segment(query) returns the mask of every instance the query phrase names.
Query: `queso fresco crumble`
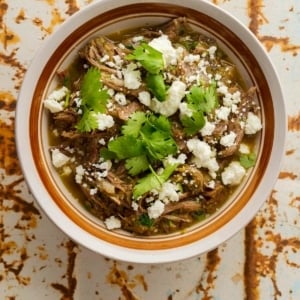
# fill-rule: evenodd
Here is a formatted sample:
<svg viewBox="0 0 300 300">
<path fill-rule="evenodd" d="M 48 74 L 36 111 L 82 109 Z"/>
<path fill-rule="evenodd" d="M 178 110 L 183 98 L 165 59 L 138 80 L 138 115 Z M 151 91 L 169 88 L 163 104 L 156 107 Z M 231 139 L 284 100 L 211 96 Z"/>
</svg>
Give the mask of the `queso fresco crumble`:
<svg viewBox="0 0 300 300">
<path fill-rule="evenodd" d="M 143 28 L 109 36 L 99 36 L 88 42 L 79 52 L 78 58 L 71 67 L 58 73 L 61 84 L 45 98 L 44 107 L 50 112 L 49 133 L 51 144 L 50 152 L 53 164 L 68 187 L 91 213 L 101 219 L 108 230 L 120 228 L 139 235 L 149 235 L 174 232 L 185 228 L 208 217 L 221 207 L 255 164 L 258 136 L 262 128 L 255 86 L 246 89 L 236 67 L 213 39 L 192 30 L 184 18 L 178 18 L 155 28 Z"/>
</svg>

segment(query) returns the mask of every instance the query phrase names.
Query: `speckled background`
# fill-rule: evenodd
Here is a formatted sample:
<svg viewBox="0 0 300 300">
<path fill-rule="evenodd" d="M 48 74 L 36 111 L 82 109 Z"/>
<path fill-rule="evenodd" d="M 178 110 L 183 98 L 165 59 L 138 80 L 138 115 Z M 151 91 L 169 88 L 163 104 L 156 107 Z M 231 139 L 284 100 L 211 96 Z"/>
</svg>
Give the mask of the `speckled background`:
<svg viewBox="0 0 300 300">
<path fill-rule="evenodd" d="M 94 1 L 74 0 L 0 0 L 0 236 L 0 299 L 10 300 L 53 299 L 97 299 L 102 300 L 127 299 L 153 300 L 227 300 L 231 299 L 262 300 L 295 300 L 300 299 L 300 57 L 300 0 L 217 0 L 211 1 L 231 13 L 249 27 L 267 50 L 278 72 L 282 83 L 288 114 L 288 131 L 285 155 L 278 180 L 264 206 L 249 225 L 230 240 L 211 252 L 182 262 L 159 265 L 138 265 L 110 260 L 94 253 L 74 243 L 51 223 L 36 204 L 24 181 L 16 154 L 14 138 L 14 113 L 18 94 L 24 74 L 39 47 L 59 26 L 65 20 L 80 9 Z"/>
</svg>

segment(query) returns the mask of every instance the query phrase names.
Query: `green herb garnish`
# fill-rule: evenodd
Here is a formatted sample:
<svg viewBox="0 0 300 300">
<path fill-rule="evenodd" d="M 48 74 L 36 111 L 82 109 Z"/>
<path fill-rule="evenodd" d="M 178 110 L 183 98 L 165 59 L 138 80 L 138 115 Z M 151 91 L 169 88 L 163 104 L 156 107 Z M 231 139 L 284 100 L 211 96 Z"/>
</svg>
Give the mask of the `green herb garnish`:
<svg viewBox="0 0 300 300">
<path fill-rule="evenodd" d="M 207 87 L 199 86 L 193 86 L 190 90 L 186 97 L 188 107 L 192 112 L 191 116 L 184 115 L 180 117 L 181 122 L 184 127 L 185 131 L 188 135 L 192 135 L 198 132 L 205 124 L 205 120 L 204 116 L 212 112 L 214 108 L 218 107 L 218 99 L 216 89 L 216 83 L 214 82 Z"/>
<path fill-rule="evenodd" d="M 159 189 L 164 182 L 166 182 L 175 170 L 177 168 L 178 164 L 168 164 L 163 171 L 158 174 L 154 171 L 152 167 L 150 167 L 151 173 L 140 179 L 138 181 L 133 190 L 133 195 L 134 199 L 137 199 L 144 194 L 154 189 Z"/>
<path fill-rule="evenodd" d="M 106 111 L 106 107 L 109 96 L 107 90 L 103 89 L 103 85 L 101 81 L 101 74 L 99 69 L 93 68 L 89 68 L 82 79 L 80 91 L 80 96 L 82 100 L 81 104 L 81 108 L 83 113 L 81 118 L 76 126 L 77 129 L 82 132 L 89 132 L 97 128 L 98 124 L 97 122 L 96 113 L 103 113 Z"/>
<path fill-rule="evenodd" d="M 152 74 L 158 74 L 164 67 L 164 62 L 162 52 L 158 51 L 146 43 L 141 43 L 138 47 L 134 49 L 134 51 L 126 56 L 126 59 L 130 60 L 134 60 L 138 61 L 142 65 L 145 70 Z"/>
<path fill-rule="evenodd" d="M 150 228 L 154 223 L 154 220 L 150 218 L 148 214 L 147 213 L 143 213 L 145 214 L 140 215 L 139 219 L 139 223 L 142 225 Z"/>
<path fill-rule="evenodd" d="M 248 154 L 242 154 L 241 153 L 240 158 L 239 160 L 241 165 L 246 169 L 248 169 L 254 166 L 256 161 L 256 155 L 255 153 L 252 153 Z"/>
<path fill-rule="evenodd" d="M 161 160 L 171 154 L 175 154 L 177 150 L 177 146 L 172 136 L 170 121 L 164 116 L 157 116 L 152 113 L 147 114 L 143 112 L 134 112 L 127 122 L 121 127 L 122 135 L 112 140 L 108 144 L 108 148 L 103 150 L 100 154 L 102 157 L 107 158 L 114 157 L 118 159 L 126 159 L 125 166 L 130 175 L 136 175 L 148 169 L 150 164 L 154 161 Z"/>
<path fill-rule="evenodd" d="M 146 76 L 146 84 L 149 89 L 155 97 L 158 100 L 162 102 L 163 101 L 166 99 L 167 89 L 167 88 L 164 82 L 163 76 L 161 73 L 157 74 L 153 74 L 149 73 Z"/>
</svg>

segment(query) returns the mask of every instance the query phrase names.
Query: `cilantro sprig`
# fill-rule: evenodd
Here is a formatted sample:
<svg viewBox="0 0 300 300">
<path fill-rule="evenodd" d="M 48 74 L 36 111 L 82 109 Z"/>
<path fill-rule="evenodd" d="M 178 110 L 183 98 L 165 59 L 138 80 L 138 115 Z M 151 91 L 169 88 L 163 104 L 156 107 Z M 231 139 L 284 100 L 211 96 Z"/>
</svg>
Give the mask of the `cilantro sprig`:
<svg viewBox="0 0 300 300">
<path fill-rule="evenodd" d="M 188 107 L 192 112 L 191 116 L 184 115 L 180 117 L 181 122 L 184 127 L 185 131 L 188 135 L 192 135 L 198 132 L 205 124 L 205 118 L 204 116 L 212 112 L 214 108 L 218 107 L 218 99 L 216 89 L 216 83 L 212 82 L 208 87 L 198 86 L 193 86 L 190 90 L 188 94 L 186 95 L 186 99 Z"/>
<path fill-rule="evenodd" d="M 159 51 L 152 47 L 146 43 L 142 43 L 137 47 L 136 47 L 132 53 L 127 55 L 126 59 L 130 60 L 134 60 L 138 61 L 147 72 L 146 74 L 145 81 L 148 88 L 157 100 L 162 101 L 166 100 L 167 87 L 165 84 L 164 79 L 162 73 L 163 68 L 164 70 L 164 65 L 163 54 Z"/>
<path fill-rule="evenodd" d="M 80 90 L 80 96 L 82 100 L 81 105 L 82 115 L 76 127 L 80 132 L 89 132 L 97 128 L 98 124 L 96 114 L 100 112 L 100 113 L 104 113 L 106 111 L 106 107 L 109 96 L 107 90 L 103 88 L 103 84 L 101 80 L 101 73 L 99 69 L 92 67 L 91 66 L 85 74 L 82 80 Z"/>
<path fill-rule="evenodd" d="M 152 167 L 150 168 L 151 172 L 146 176 L 138 180 L 137 184 L 134 186 L 133 193 L 133 199 L 137 199 L 144 194 L 154 189 L 159 189 L 161 185 L 165 182 L 166 182 L 176 169 L 178 165 L 179 164 L 168 164 L 159 174 L 154 171 Z"/>
<path fill-rule="evenodd" d="M 135 60 L 139 62 L 145 70 L 149 72 L 151 74 L 158 74 L 164 67 L 164 63 L 163 56 L 161 52 L 155 49 L 146 43 L 141 43 L 139 46 L 134 49 L 134 51 L 126 56 L 126 59 L 131 60 Z"/>
<path fill-rule="evenodd" d="M 157 116 L 152 113 L 146 113 L 139 111 L 134 113 L 133 113 L 126 123 L 122 126 L 121 130 L 122 134 L 109 142 L 107 148 L 102 150 L 100 154 L 106 159 L 112 158 L 116 158 L 121 160 L 125 160 L 125 166 L 130 175 L 136 175 L 148 169 L 151 164 L 156 161 L 159 161 L 171 154 L 175 154 L 177 150 L 177 146 L 172 136 L 170 122 L 166 117 L 161 115 Z"/>
</svg>

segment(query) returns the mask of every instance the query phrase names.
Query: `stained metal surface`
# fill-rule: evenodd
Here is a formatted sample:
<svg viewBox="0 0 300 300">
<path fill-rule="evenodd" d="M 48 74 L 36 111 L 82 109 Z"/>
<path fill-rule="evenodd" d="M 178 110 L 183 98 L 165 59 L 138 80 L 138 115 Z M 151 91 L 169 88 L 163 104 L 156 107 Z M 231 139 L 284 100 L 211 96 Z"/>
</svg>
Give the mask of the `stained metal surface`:
<svg viewBox="0 0 300 300">
<path fill-rule="evenodd" d="M 277 1 L 267 0 L 215 0 L 211 2 L 230 12 L 251 29 L 267 50 L 280 76 L 287 106 L 288 122 L 288 133 L 285 156 L 277 182 L 265 204 L 252 222 L 234 237 L 216 249 L 204 255 L 181 262 L 162 265 L 137 265 L 109 260 L 74 243 L 50 222 L 35 202 L 24 181 L 16 154 L 14 139 L 14 113 L 19 89 L 25 72 L 38 48 L 59 26 L 62 22 L 92 1 L 84 0 L 0 0 L 0 238 L 0 299 L 10 300 L 17 299 L 90 299 L 108 300 L 115 299 L 204 300 L 255 299 L 270 300 L 300 299 L 300 30 L 300 0 Z"/>
</svg>

